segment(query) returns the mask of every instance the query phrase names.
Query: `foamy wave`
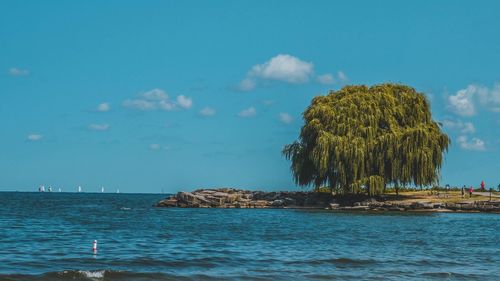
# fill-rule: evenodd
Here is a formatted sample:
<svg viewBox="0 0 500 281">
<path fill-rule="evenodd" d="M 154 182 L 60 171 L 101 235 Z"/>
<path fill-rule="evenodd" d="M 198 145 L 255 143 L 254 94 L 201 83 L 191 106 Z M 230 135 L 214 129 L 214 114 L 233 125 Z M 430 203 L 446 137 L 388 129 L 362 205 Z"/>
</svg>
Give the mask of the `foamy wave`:
<svg viewBox="0 0 500 281">
<path fill-rule="evenodd" d="M 79 270 L 78 272 L 87 278 L 96 279 L 98 280 L 104 278 L 105 272 L 105 270 L 91 271 Z"/>
</svg>

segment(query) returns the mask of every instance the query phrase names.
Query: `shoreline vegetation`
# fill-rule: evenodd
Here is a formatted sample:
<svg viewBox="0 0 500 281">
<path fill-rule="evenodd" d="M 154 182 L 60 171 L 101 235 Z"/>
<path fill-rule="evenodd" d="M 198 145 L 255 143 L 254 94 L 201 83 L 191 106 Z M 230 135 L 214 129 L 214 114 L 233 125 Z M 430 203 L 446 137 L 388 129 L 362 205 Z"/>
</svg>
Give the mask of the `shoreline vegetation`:
<svg viewBox="0 0 500 281">
<path fill-rule="evenodd" d="M 489 192 L 474 192 L 471 197 L 467 192 L 462 198 L 461 191 L 442 189 L 402 191 L 385 193 L 377 196 L 369 196 L 362 194 L 335 195 L 325 191 L 296 191 L 292 192 L 284 191 L 269 192 L 245 190 L 230 188 L 217 188 L 213 189 L 199 189 L 192 192 L 180 192 L 158 202 L 155 207 L 205 208 L 277 208 L 300 209 L 327 209 L 335 211 L 397 211 L 452 212 L 481 212 L 500 213 L 500 193 L 493 191 L 490 199 Z"/>
</svg>

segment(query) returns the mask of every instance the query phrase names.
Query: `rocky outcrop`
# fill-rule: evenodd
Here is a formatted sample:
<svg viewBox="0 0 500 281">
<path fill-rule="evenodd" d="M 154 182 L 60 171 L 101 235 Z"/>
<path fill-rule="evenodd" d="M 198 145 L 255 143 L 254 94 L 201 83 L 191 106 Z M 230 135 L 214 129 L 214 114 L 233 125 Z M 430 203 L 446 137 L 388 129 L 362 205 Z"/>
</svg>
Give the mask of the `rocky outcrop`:
<svg viewBox="0 0 500 281">
<path fill-rule="evenodd" d="M 157 207 L 177 207 L 200 208 L 293 208 L 326 208 L 332 199 L 332 195 L 327 193 L 307 192 L 269 192 L 242 190 L 230 188 L 220 188 L 218 189 L 201 189 L 190 192 L 179 192 L 171 197 L 161 201 L 156 204 Z"/>
<path fill-rule="evenodd" d="M 179 192 L 159 202 L 154 206 L 162 207 L 203 208 L 307 208 L 328 209 L 342 211 L 439 211 L 450 212 L 454 211 L 473 212 L 489 212 L 500 213 L 500 201 L 467 201 L 455 203 L 450 203 L 426 201 L 400 201 L 386 200 L 387 198 L 383 196 L 375 198 L 358 197 L 358 196 L 353 197 L 345 196 L 338 198 L 333 197 L 330 193 L 316 192 L 270 192 L 243 190 L 228 188 L 220 188 L 216 189 L 199 189 L 192 192 Z"/>
</svg>

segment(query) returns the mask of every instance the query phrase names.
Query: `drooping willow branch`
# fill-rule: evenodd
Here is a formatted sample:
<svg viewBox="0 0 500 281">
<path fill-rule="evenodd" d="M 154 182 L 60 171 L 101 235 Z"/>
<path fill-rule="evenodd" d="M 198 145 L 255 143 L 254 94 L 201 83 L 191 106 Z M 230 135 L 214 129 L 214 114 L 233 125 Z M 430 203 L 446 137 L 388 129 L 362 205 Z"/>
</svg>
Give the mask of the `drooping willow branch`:
<svg viewBox="0 0 500 281">
<path fill-rule="evenodd" d="M 283 152 L 284 156 L 291 161 L 291 169 L 296 183 L 303 186 L 313 185 L 317 187 L 328 185 L 331 189 L 346 193 L 356 193 L 365 191 L 372 195 L 381 193 L 387 184 L 392 184 L 397 186 L 413 184 L 417 186 L 429 185 L 437 182 L 444 155 L 450 143 L 448 136 L 442 132 L 437 122 L 432 120 L 429 104 L 424 95 L 407 86 L 395 84 L 383 84 L 371 87 L 363 86 L 347 86 L 338 91 L 331 91 L 328 95 L 315 97 L 303 115 L 304 123 L 297 141 L 284 147 Z"/>
</svg>

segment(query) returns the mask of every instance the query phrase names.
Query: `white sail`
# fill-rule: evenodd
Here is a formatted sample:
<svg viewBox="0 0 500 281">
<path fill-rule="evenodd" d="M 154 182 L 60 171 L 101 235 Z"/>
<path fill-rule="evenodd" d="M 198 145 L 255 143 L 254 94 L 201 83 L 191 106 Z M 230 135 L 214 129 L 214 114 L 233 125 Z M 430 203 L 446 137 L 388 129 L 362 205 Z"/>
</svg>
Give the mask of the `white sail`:
<svg viewBox="0 0 500 281">
<path fill-rule="evenodd" d="M 50 185 L 48 188 L 48 192 L 52 192 L 52 187 Z"/>
<path fill-rule="evenodd" d="M 40 190 L 41 192 L 45 192 L 45 187 L 42 185 L 40 188 Z"/>
<path fill-rule="evenodd" d="M 60 188 L 57 190 L 60 192 L 62 192 L 62 189 Z"/>
<path fill-rule="evenodd" d="M 82 190 L 81 186 L 78 186 L 78 192 L 81 192 Z"/>
<path fill-rule="evenodd" d="M 117 189 L 116 193 L 120 193 L 119 189 Z"/>
<path fill-rule="evenodd" d="M 104 187 L 101 187 L 101 193 L 104 193 Z"/>
</svg>

